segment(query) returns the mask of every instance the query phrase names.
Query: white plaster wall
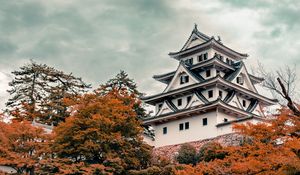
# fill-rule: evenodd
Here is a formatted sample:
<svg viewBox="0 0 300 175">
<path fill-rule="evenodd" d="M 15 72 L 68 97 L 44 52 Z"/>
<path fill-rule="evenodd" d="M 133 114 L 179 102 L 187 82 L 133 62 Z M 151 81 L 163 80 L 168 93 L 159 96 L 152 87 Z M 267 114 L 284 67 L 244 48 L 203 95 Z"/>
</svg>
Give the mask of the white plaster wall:
<svg viewBox="0 0 300 175">
<path fill-rule="evenodd" d="M 216 94 L 218 98 L 219 96 L 219 91 L 222 91 L 222 96 L 221 100 L 222 100 L 227 96 L 228 92 L 220 88 L 216 88 Z"/>
<path fill-rule="evenodd" d="M 144 134 L 143 135 L 143 141 L 149 145 L 151 146 L 155 146 L 155 142 L 154 139 Z"/>
<path fill-rule="evenodd" d="M 239 99 L 238 99 L 236 94 L 235 94 L 231 101 L 228 103 L 229 105 L 242 109 L 242 107 L 239 102 Z"/>
<path fill-rule="evenodd" d="M 221 77 L 224 77 L 225 73 L 221 71 L 220 73 L 219 73 Z"/>
<path fill-rule="evenodd" d="M 263 114 L 259 106 L 259 104 L 258 104 L 255 109 L 254 109 L 252 113 L 258 115 L 259 116 L 263 116 Z"/>
<path fill-rule="evenodd" d="M 209 101 L 213 101 L 217 99 L 218 97 L 218 90 L 217 92 L 218 88 L 214 87 L 213 88 L 207 89 L 202 91 L 202 95 Z M 209 90 L 213 90 L 213 97 L 209 98 L 208 97 L 208 91 L 211 91 Z"/>
<path fill-rule="evenodd" d="M 213 49 L 211 49 L 212 56 L 216 55 L 214 54 L 216 53 L 222 56 L 223 56 L 223 61 L 226 62 L 226 58 L 229 58 L 227 59 L 231 60 L 235 62 L 235 58 L 234 60 L 233 58 L 229 56 L 219 52 Z"/>
<path fill-rule="evenodd" d="M 168 122 L 168 123 L 157 125 L 155 127 L 155 147 L 159 147 L 169 145 L 177 144 L 187 142 L 195 141 L 208 138 L 215 137 L 217 136 L 217 127 L 216 129 L 217 119 L 216 112 L 211 112 L 201 115 L 199 115 Z M 182 123 L 186 123 L 184 122 L 189 122 L 189 128 L 190 129 L 186 130 L 179 131 L 179 124 Z M 202 124 L 202 119 L 206 117 L 208 121 L 208 125 L 204 126 Z M 163 127 L 167 127 L 167 134 L 163 134 Z"/>
<path fill-rule="evenodd" d="M 210 59 L 215 55 L 212 54 L 212 50 L 210 49 L 206 50 L 205 50 L 201 52 L 194 54 L 182 59 L 183 61 L 184 59 L 184 61 L 188 59 L 193 58 L 193 64 L 195 64 L 199 63 L 198 58 L 199 55 L 203 54 L 208 53 L 208 58 L 206 59 Z"/>
<path fill-rule="evenodd" d="M 157 125 L 152 127 L 155 129 L 155 141 L 151 143 L 156 147 L 159 147 L 169 145 L 179 144 L 187 142 L 195 141 L 203 139 L 212 138 L 221 135 L 227 134 L 233 132 L 232 128 L 232 124 L 224 125 L 225 126 L 216 127 L 217 124 L 222 123 L 224 118 L 227 118 L 229 121 L 237 119 L 233 116 L 230 116 L 221 112 L 214 111 L 204 114 L 193 116 Z M 180 131 L 179 128 L 179 123 L 189 122 L 189 129 Z M 247 120 L 239 123 L 240 124 L 247 123 L 245 122 L 250 122 L 255 124 L 262 121 L 256 119 Z M 208 119 L 208 125 L 203 126 L 202 121 L 203 117 Z M 163 134 L 163 128 L 167 126 L 167 134 Z"/>
<path fill-rule="evenodd" d="M 227 118 L 229 122 L 230 121 L 237 119 L 236 118 L 236 117 L 222 113 L 223 112 L 218 112 L 217 117 L 217 124 L 222 123 L 224 123 L 224 118 Z"/>
<path fill-rule="evenodd" d="M 203 43 L 206 42 L 202 39 L 199 38 L 191 42 L 187 48 L 190 48 Z"/>
<path fill-rule="evenodd" d="M 208 77 L 206 77 L 206 71 L 204 71 L 200 72 L 200 75 L 205 79 L 209 79 L 216 76 L 216 69 L 214 68 L 212 68 L 210 69 L 211 73 L 210 71 L 211 75 Z"/>
</svg>

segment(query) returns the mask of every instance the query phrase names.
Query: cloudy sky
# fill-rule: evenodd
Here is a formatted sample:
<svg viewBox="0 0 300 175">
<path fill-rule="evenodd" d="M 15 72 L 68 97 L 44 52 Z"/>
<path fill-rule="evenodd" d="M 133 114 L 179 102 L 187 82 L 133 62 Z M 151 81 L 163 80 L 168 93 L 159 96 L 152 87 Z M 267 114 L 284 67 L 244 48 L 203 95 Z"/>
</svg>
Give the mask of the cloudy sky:
<svg viewBox="0 0 300 175">
<path fill-rule="evenodd" d="M 177 51 L 181 48 L 192 30 L 194 23 L 198 23 L 198 29 L 209 36 L 221 36 L 224 44 L 240 52 L 251 55 L 247 60 L 248 68 L 255 66 L 258 60 L 264 64 L 268 69 L 275 69 L 280 65 L 300 66 L 300 0 L 267 0 L 263 1 L 257 0 L 246 1 L 232 0 L 148 0 L 24 0 L 0 0 L 0 89 L 1 105 L 2 107 L 7 97 L 6 89 L 11 78 L 10 72 L 27 63 L 32 59 L 40 63 L 44 63 L 67 72 L 72 72 L 76 75 L 81 77 L 95 87 L 112 77 L 121 70 L 125 70 L 137 83 L 140 91 L 152 94 L 162 90 L 164 86 L 152 79 L 152 75 L 171 71 L 176 68 L 177 61 L 168 57 L 168 52 Z"/>
</svg>

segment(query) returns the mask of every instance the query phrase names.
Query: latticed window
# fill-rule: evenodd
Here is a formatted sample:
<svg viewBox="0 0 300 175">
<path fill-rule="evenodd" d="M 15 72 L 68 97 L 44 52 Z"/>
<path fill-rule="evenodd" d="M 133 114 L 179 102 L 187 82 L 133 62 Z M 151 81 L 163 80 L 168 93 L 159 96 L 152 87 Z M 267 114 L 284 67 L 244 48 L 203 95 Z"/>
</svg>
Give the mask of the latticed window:
<svg viewBox="0 0 300 175">
<path fill-rule="evenodd" d="M 244 84 L 244 80 L 243 76 L 238 76 L 236 80 L 238 84 L 243 85 Z"/>
<path fill-rule="evenodd" d="M 189 82 L 189 76 L 187 75 L 181 75 L 180 80 L 180 84 L 183 84 Z"/>
</svg>

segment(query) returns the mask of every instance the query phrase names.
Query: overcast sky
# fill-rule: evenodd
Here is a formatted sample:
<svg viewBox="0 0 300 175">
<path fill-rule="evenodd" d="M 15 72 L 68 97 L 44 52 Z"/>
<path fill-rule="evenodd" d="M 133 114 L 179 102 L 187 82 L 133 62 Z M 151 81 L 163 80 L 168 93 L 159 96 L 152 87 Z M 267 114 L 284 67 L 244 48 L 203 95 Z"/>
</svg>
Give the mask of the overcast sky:
<svg viewBox="0 0 300 175">
<path fill-rule="evenodd" d="M 152 75 L 173 71 L 177 66 L 177 61 L 169 57 L 168 53 L 172 51 L 178 51 L 183 45 L 192 31 L 194 23 L 198 23 L 198 30 L 210 36 L 221 36 L 223 43 L 237 51 L 250 54 L 246 62 L 248 69 L 256 64 L 259 59 L 268 69 L 275 69 L 281 65 L 299 66 L 300 62 L 300 0 L 267 0 L 263 1 L 255 0 L 248 1 L 230 0 L 177 0 L 51 0 L 0 0 L 0 86 L 1 108 L 6 100 L 7 96 L 8 83 L 11 79 L 10 72 L 27 63 L 32 59 L 39 63 L 44 63 L 66 72 L 73 72 L 95 87 L 112 77 L 121 70 L 125 70 L 137 83 L 140 91 L 150 94 L 161 92 L 164 86 L 152 79 Z"/>
</svg>

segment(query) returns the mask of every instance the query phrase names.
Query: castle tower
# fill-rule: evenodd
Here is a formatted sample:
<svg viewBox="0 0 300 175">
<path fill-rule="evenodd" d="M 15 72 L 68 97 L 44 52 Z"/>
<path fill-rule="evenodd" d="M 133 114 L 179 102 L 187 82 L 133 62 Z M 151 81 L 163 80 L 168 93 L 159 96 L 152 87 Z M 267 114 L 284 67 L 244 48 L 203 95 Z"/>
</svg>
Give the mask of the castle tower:
<svg viewBox="0 0 300 175">
<path fill-rule="evenodd" d="M 177 52 L 168 53 L 170 57 L 178 60 L 179 64 L 175 71 L 159 75 L 153 75 L 154 79 L 166 84 L 166 89 L 161 93 L 141 98 L 146 103 L 155 106 L 156 110 L 155 115 L 144 120 L 144 125 L 151 125 L 155 131 L 155 137 L 154 146 L 158 147 L 200 140 L 214 137 L 232 132 L 232 124 L 235 123 L 251 122 L 256 123 L 264 120 L 264 115 L 261 110 L 263 107 L 275 104 L 276 100 L 270 99 L 259 94 L 254 85 L 263 81 L 263 79 L 249 74 L 243 61 L 248 55 L 237 52 L 224 45 L 219 38 L 210 37 L 198 31 L 196 24 L 193 31 L 181 50 Z"/>
</svg>

